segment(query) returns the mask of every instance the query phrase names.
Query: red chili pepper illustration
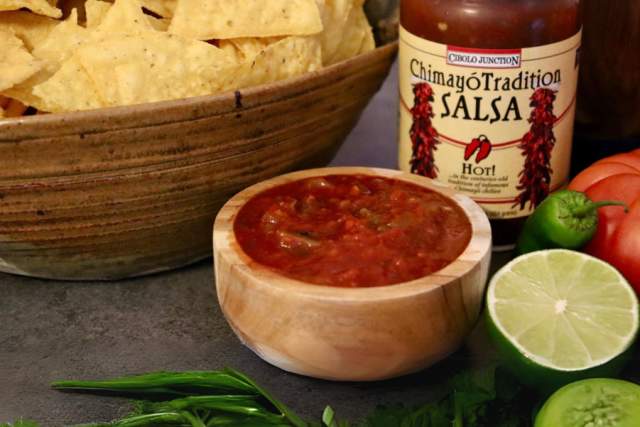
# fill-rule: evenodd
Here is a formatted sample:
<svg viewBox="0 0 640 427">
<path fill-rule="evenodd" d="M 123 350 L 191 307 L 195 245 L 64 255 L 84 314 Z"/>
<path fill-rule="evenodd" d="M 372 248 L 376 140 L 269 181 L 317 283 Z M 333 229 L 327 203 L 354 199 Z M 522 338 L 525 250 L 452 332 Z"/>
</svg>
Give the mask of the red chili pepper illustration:
<svg viewBox="0 0 640 427">
<path fill-rule="evenodd" d="M 431 104 L 434 100 L 432 87 L 427 83 L 419 83 L 413 86 L 414 100 L 414 105 L 410 111 L 412 115 L 413 121 L 410 131 L 410 135 L 412 143 L 411 172 L 434 179 L 437 175 L 438 168 L 434 165 L 434 151 L 437 150 L 436 145 L 439 144 L 437 131 L 432 125 L 431 119 L 434 117 L 433 108 Z"/>
<path fill-rule="evenodd" d="M 477 138 L 474 138 L 466 147 L 464 157 L 465 161 L 468 161 L 479 148 L 481 144 L 481 140 Z"/>
<path fill-rule="evenodd" d="M 552 151 L 556 141 L 553 128 L 556 118 L 553 112 L 553 104 L 556 99 L 556 91 L 545 88 L 539 88 L 532 94 L 531 101 L 532 112 L 528 120 L 531 125 L 530 131 L 525 134 L 519 146 L 525 159 L 523 169 L 520 173 L 520 182 L 517 189 L 521 191 L 513 207 L 520 205 L 522 211 L 528 202 L 532 208 L 537 207 L 546 197 L 550 192 L 552 170 L 550 166 Z"/>
<path fill-rule="evenodd" d="M 492 145 L 489 139 L 485 135 L 481 135 L 477 138 L 474 138 L 467 146 L 465 149 L 464 159 L 467 161 L 477 152 L 476 158 L 475 160 L 477 164 L 488 157 L 492 150 Z"/>
<path fill-rule="evenodd" d="M 482 139 L 478 153 L 476 157 L 476 163 L 478 163 L 487 158 L 490 154 L 492 150 L 492 145 L 488 138 L 484 135 L 480 137 L 485 139 Z"/>
</svg>

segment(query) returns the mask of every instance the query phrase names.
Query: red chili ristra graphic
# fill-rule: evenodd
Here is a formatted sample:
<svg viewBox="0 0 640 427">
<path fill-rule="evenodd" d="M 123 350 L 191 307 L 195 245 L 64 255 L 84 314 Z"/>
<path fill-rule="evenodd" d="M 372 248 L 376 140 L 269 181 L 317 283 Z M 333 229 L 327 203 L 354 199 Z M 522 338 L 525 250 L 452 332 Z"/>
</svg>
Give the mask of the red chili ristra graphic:
<svg viewBox="0 0 640 427">
<path fill-rule="evenodd" d="M 519 205 L 522 211 L 528 202 L 532 208 L 536 207 L 550 194 L 551 176 L 552 172 L 551 165 L 551 154 L 556 141 L 553 129 L 556 118 L 553 112 L 553 104 L 556 99 L 556 91 L 546 88 L 538 88 L 532 96 L 530 105 L 533 109 L 528 120 L 531 124 L 530 131 L 525 134 L 519 146 L 525 158 L 523 170 L 519 173 L 520 179 L 517 189 L 522 192 L 518 195 L 515 206 Z"/>
<path fill-rule="evenodd" d="M 431 120 L 434 116 L 432 104 L 433 100 L 433 90 L 428 83 L 419 83 L 414 85 L 413 89 L 414 97 L 414 105 L 410 111 L 412 115 L 413 121 L 410 131 L 410 135 L 412 143 L 411 172 L 434 179 L 438 176 L 438 169 L 434 163 L 434 151 L 438 149 L 435 145 L 439 144 L 437 131 L 433 126 Z"/>
</svg>

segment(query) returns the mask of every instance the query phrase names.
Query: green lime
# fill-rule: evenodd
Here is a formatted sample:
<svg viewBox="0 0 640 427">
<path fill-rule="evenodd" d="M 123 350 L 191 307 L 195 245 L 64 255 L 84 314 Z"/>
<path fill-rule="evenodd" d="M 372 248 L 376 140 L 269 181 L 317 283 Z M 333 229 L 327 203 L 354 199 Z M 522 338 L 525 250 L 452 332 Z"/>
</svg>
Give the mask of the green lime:
<svg viewBox="0 0 640 427">
<path fill-rule="evenodd" d="M 518 257 L 498 271 L 490 282 L 487 294 L 487 320 L 489 333 L 510 368 L 525 384 L 549 391 L 578 379 L 613 376 L 623 367 L 638 332 L 639 324 L 639 304 L 633 289 L 620 273 L 607 263 L 585 254 L 566 250 L 550 250 L 535 252 Z"/>
<path fill-rule="evenodd" d="M 626 381 L 611 379 L 587 379 L 570 384 L 560 389 L 549 398 L 538 414 L 535 421 L 535 427 L 583 427 L 587 426 L 600 427 L 640 427 L 640 386 Z"/>
</svg>

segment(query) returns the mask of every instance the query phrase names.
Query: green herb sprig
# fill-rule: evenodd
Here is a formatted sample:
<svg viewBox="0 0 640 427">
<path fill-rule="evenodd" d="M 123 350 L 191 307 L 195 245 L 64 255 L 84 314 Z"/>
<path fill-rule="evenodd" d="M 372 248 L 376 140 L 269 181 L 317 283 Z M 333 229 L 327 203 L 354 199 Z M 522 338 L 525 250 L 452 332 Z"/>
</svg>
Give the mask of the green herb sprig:
<svg viewBox="0 0 640 427">
<path fill-rule="evenodd" d="M 452 379 L 449 385 L 449 391 L 442 399 L 411 408 L 401 405 L 383 406 L 379 407 L 363 421 L 354 424 L 337 421 L 333 410 L 329 407 L 324 411 L 323 420 L 328 427 L 531 427 L 531 418 L 522 414 L 532 413 L 532 404 L 537 401 L 537 397 L 531 395 L 507 373 L 501 369 L 492 368 L 484 370 L 463 372 Z"/>
<path fill-rule="evenodd" d="M 136 401 L 133 412 L 122 419 L 102 424 L 92 424 L 91 427 L 146 427 L 157 426 L 180 427 L 404 427 L 531 427 L 531 418 L 522 414 L 532 414 L 536 399 L 501 369 L 492 368 L 480 371 L 464 371 L 450 381 L 449 391 L 442 399 L 414 407 L 408 407 L 400 405 L 381 406 L 363 420 L 352 422 L 339 419 L 332 407 L 327 406 L 320 421 L 306 422 L 247 376 L 232 369 L 216 371 L 162 372 L 97 381 L 59 381 L 52 384 L 55 390 L 89 393 L 106 393 L 113 396 L 134 397 L 145 399 Z M 38 427 L 36 423 L 28 421 L 19 421 L 13 424 L 0 424 L 0 427 Z"/>
</svg>

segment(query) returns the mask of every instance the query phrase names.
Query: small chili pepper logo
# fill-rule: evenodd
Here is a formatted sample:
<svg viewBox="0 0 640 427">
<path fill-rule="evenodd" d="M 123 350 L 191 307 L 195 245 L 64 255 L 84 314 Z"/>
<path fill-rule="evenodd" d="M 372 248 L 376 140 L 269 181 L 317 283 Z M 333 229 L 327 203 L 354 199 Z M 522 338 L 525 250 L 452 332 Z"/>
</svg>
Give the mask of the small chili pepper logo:
<svg viewBox="0 0 640 427">
<path fill-rule="evenodd" d="M 464 157 L 465 161 L 468 161 L 476 153 L 475 163 L 479 163 L 489 157 L 492 150 L 492 145 L 489 139 L 485 135 L 481 135 L 477 138 L 474 138 L 466 147 Z"/>
</svg>

